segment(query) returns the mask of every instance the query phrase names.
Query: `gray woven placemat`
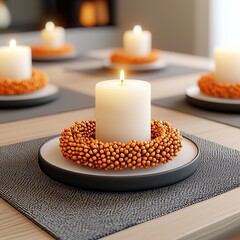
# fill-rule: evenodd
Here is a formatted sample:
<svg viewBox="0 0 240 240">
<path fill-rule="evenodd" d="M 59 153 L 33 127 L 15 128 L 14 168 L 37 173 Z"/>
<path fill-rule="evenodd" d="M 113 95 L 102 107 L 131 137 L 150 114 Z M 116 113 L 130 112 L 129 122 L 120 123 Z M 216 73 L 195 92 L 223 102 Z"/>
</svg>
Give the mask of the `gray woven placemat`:
<svg viewBox="0 0 240 240">
<path fill-rule="evenodd" d="M 176 184 L 170 186 L 147 191 L 115 193 L 111 192 L 100 192 L 83 190 L 62 184 L 53 180 L 44 174 L 39 168 L 37 157 L 39 148 L 41 144 L 50 138 L 43 138 L 2 147 L 0 149 L 0 170 L 1 174 L 0 183 L 0 196 L 41 227 L 58 239 L 97 239 L 111 234 L 124 229 L 167 214 L 193 204 L 210 198 L 240 186 L 240 152 L 219 145 L 196 137 L 191 135 L 183 134 L 198 143 L 201 153 L 202 159 L 198 169 L 194 174 L 185 180 Z"/>
<path fill-rule="evenodd" d="M 70 111 L 86 108 L 92 107 L 96 104 L 95 103 L 94 97 L 81 93 L 63 88 L 59 88 L 59 95 L 57 99 L 51 102 L 41 105 L 33 107 L 23 108 L 0 109 L 0 123 L 12 121 L 25 119 L 53 114 Z"/>
<path fill-rule="evenodd" d="M 194 68 L 192 67 L 182 66 L 169 64 L 167 67 L 162 69 L 149 71 L 127 71 L 127 77 L 132 79 L 147 80 L 153 80 L 163 78 L 170 77 L 178 75 L 183 75 L 197 73 L 209 72 L 209 69 Z M 95 75 L 99 77 L 100 76 L 109 78 L 114 79 L 118 76 L 119 72 L 118 70 L 108 70 L 101 67 L 93 68 L 81 69 L 77 69 L 79 68 L 75 66 L 75 67 L 70 66 L 66 68 L 66 70 L 80 72 L 86 74 Z"/>
<path fill-rule="evenodd" d="M 180 95 L 176 96 L 152 100 L 152 104 L 163 107 L 172 109 L 177 111 L 186 113 L 192 115 L 196 115 L 196 116 L 211 120 L 225 124 L 235 127 L 240 128 L 240 114 L 238 113 L 227 113 L 210 111 L 201 109 L 193 106 L 188 103 L 186 99 L 185 95 Z"/>
</svg>

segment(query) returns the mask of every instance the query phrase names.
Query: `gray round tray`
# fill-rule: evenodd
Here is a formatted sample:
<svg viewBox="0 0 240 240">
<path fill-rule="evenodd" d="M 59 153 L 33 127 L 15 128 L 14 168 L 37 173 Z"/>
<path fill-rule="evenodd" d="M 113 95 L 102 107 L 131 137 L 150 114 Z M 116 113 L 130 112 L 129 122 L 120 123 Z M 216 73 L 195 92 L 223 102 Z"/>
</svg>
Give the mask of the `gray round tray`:
<svg viewBox="0 0 240 240">
<path fill-rule="evenodd" d="M 146 169 L 137 169 L 134 171 L 127 169 L 120 171 L 109 170 L 109 171 L 94 169 L 77 165 L 77 164 L 64 158 L 61 153 L 59 145 L 59 136 L 44 143 L 39 150 L 39 163 L 40 167 L 45 174 L 54 179 L 63 183 L 84 189 L 106 191 L 134 191 L 145 190 L 165 186 L 176 183 L 190 176 L 198 167 L 200 160 L 200 153 L 196 144 L 185 136 L 183 139 L 183 147 L 178 156 L 166 164 L 162 164 L 157 167 L 153 167 Z"/>
<path fill-rule="evenodd" d="M 17 108 L 30 107 L 45 104 L 54 100 L 58 97 L 58 94 L 59 90 L 57 86 L 50 84 L 47 85 L 47 86 L 40 90 L 30 94 L 14 95 L 10 96 L 4 95 L 0 95 L 0 108 Z"/>
<path fill-rule="evenodd" d="M 229 99 L 214 97 L 208 96 L 204 94 L 201 93 L 199 88 L 197 88 L 199 87 L 195 85 L 188 88 L 187 87 L 186 94 L 186 98 L 189 103 L 194 106 L 208 110 L 223 112 L 227 112 L 238 113 L 240 112 L 240 99 Z"/>
</svg>

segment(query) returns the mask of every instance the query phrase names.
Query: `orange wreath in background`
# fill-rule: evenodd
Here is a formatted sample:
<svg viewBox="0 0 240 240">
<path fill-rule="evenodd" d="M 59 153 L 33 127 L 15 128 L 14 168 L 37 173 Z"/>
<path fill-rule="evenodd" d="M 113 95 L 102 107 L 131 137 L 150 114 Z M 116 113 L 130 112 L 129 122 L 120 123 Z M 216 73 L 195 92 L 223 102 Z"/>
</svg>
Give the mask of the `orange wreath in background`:
<svg viewBox="0 0 240 240">
<path fill-rule="evenodd" d="M 210 96 L 219 97 L 225 98 L 236 99 L 240 98 L 240 83 L 227 83 L 219 82 L 215 79 L 215 75 L 214 73 L 211 73 L 204 75 L 199 79 L 198 84 L 199 87 L 202 93 L 203 93 Z"/>
<path fill-rule="evenodd" d="M 48 82 L 48 78 L 46 74 L 38 70 L 34 69 L 32 71 L 32 77 L 29 79 L 8 79 L 0 78 L 0 95 L 14 95 L 31 93 L 40 89 L 46 86 Z"/>
<path fill-rule="evenodd" d="M 72 53 L 74 51 L 74 47 L 70 44 L 66 44 L 62 47 L 56 48 L 47 48 L 43 46 L 39 45 L 35 45 L 31 46 L 32 51 L 32 55 L 34 58 L 34 56 L 38 57 L 39 56 L 44 57 L 53 55 L 66 55 Z"/>
<path fill-rule="evenodd" d="M 117 49 L 113 51 L 110 57 L 110 59 L 112 63 L 127 64 L 144 64 L 151 63 L 159 59 L 159 51 L 156 49 L 152 49 L 151 53 L 147 56 L 142 57 L 136 56 L 132 56 L 125 53 L 124 50 L 120 49 Z"/>
</svg>

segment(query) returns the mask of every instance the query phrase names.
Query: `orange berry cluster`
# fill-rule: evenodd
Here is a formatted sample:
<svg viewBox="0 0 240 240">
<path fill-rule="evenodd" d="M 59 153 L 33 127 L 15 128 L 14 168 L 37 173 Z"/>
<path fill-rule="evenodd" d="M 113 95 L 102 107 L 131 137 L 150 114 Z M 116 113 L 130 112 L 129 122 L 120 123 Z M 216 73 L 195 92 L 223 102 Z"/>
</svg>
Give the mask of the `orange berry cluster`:
<svg viewBox="0 0 240 240">
<path fill-rule="evenodd" d="M 204 93 L 204 94 L 216 97 L 228 98 L 232 99 L 236 99 L 240 98 L 240 83 L 226 83 L 218 82 L 215 78 L 215 77 L 214 73 L 210 73 L 205 75 L 204 75 L 199 79 L 198 84 L 199 87 L 202 93 Z"/>
<path fill-rule="evenodd" d="M 122 49 L 118 49 L 113 51 L 110 57 L 110 59 L 112 63 L 127 64 L 144 64 L 151 63 L 159 59 L 159 51 L 156 49 L 152 49 L 151 53 L 147 56 L 141 57 L 137 56 L 133 56 L 126 54 Z"/>
<path fill-rule="evenodd" d="M 49 48 L 39 45 L 35 45 L 31 46 L 32 54 L 33 58 L 35 56 L 40 56 L 44 57 L 45 56 L 58 55 L 62 55 L 72 53 L 74 49 L 72 45 L 70 44 L 66 44 L 62 47 L 54 48 Z"/>
<path fill-rule="evenodd" d="M 48 82 L 48 78 L 46 74 L 42 72 L 35 69 L 33 69 L 32 72 L 32 77 L 29 79 L 6 79 L 0 78 L 0 95 L 14 95 L 31 93 L 40 89 L 44 87 Z"/>
<path fill-rule="evenodd" d="M 182 147 L 182 138 L 178 129 L 173 128 L 169 123 L 165 121 L 153 120 L 151 123 L 151 140 L 142 142 L 142 141 L 133 140 L 129 142 L 125 143 L 115 141 L 113 142 L 105 142 L 95 139 L 95 134 L 96 120 L 86 120 L 88 121 L 75 122 L 75 124 L 66 129 L 61 133 L 60 142 L 60 146 L 62 154 L 66 159 L 73 161 L 77 164 L 88 167 L 93 168 L 108 170 L 112 169 L 117 170 L 122 170 L 126 168 L 133 170 L 137 168 L 144 168 L 155 167 L 162 163 L 163 164 L 173 159 L 178 154 Z"/>
</svg>

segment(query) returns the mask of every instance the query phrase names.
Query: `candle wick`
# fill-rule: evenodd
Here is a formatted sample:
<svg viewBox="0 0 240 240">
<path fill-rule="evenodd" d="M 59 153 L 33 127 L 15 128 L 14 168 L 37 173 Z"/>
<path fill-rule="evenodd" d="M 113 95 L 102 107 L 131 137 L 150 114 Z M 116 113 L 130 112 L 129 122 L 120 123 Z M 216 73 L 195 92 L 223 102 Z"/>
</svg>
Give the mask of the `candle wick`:
<svg viewBox="0 0 240 240">
<path fill-rule="evenodd" d="M 120 72 L 120 76 L 121 86 L 123 86 L 124 76 L 124 71 L 122 69 Z"/>
</svg>

